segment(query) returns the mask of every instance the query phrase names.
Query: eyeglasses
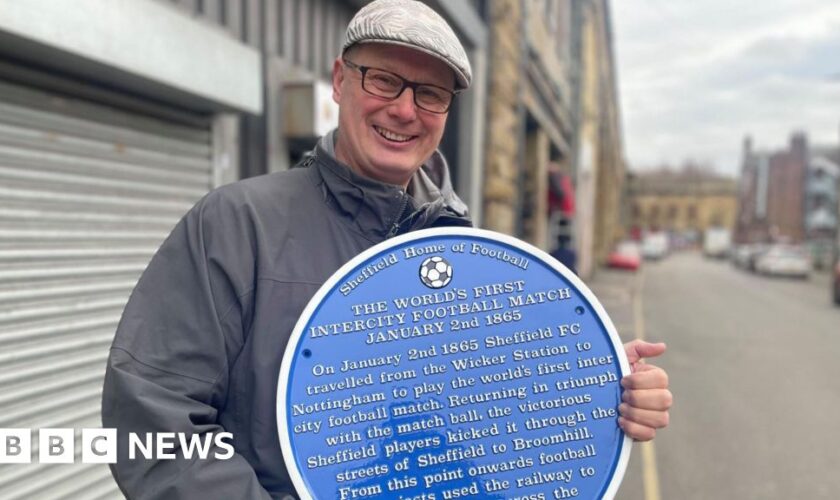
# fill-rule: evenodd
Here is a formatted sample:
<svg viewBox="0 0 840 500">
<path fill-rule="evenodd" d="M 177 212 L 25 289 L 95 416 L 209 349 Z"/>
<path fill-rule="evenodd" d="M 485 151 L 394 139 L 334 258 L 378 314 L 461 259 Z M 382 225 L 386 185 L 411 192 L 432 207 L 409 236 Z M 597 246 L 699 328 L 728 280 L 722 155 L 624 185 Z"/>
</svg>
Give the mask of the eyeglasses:
<svg viewBox="0 0 840 500">
<path fill-rule="evenodd" d="M 403 93 L 406 88 L 411 88 L 413 92 L 414 102 L 417 107 L 428 112 L 442 114 L 448 112 L 457 93 L 436 85 L 412 82 L 394 73 L 381 69 L 358 65 L 344 58 L 343 63 L 349 67 L 360 71 L 362 76 L 361 82 L 363 90 L 372 95 L 390 100 L 396 99 Z"/>
</svg>

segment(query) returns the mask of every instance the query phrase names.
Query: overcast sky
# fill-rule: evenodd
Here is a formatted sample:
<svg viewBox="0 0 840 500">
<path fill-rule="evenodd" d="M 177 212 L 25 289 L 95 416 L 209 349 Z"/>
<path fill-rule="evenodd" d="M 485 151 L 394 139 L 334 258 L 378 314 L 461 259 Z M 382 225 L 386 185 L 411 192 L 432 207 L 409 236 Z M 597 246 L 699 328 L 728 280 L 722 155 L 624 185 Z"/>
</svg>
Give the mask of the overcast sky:
<svg viewBox="0 0 840 500">
<path fill-rule="evenodd" d="M 625 143 L 625 154 L 632 168 L 639 169 L 664 163 L 677 164 L 688 158 L 710 162 L 720 173 L 738 174 L 742 140 L 746 133 L 752 134 L 755 148 L 769 150 L 786 147 L 792 130 L 805 130 L 811 143 L 840 145 L 840 0 L 611 0 Z"/>
</svg>

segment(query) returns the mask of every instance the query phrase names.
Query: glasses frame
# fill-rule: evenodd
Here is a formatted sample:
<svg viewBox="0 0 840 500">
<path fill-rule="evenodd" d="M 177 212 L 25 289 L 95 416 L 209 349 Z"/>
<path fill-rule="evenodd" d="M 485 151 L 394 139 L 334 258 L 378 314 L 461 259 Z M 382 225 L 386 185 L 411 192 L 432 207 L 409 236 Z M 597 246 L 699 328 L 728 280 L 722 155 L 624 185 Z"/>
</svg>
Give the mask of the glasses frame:
<svg viewBox="0 0 840 500">
<path fill-rule="evenodd" d="M 407 88 L 412 88 L 413 100 L 416 107 L 426 112 L 437 114 L 445 114 L 449 111 L 457 96 L 462 90 L 450 90 L 440 86 L 428 83 L 416 82 L 406 79 L 400 75 L 384 69 L 360 65 L 346 59 L 342 59 L 345 66 L 360 71 L 362 77 L 361 82 L 362 89 L 367 93 L 376 97 L 392 101 L 398 99 Z M 365 82 L 368 70 L 374 70 L 383 72 L 396 78 L 402 82 L 402 85 L 398 92 L 392 97 L 385 96 L 372 92 L 366 87 Z M 440 111 L 430 110 L 419 103 L 417 99 L 417 89 L 420 87 L 431 87 L 449 93 L 452 97 L 445 110 Z"/>
</svg>

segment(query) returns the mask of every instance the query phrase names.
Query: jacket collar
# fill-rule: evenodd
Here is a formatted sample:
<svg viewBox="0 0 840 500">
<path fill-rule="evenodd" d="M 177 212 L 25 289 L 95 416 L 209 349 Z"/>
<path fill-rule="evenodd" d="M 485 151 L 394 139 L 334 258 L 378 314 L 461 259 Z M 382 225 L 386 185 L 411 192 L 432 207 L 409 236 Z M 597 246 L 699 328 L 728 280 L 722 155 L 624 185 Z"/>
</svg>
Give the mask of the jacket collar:
<svg viewBox="0 0 840 500">
<path fill-rule="evenodd" d="M 410 181 L 407 193 L 402 187 L 384 183 L 359 175 L 346 165 L 336 160 L 334 153 L 334 140 L 337 130 L 325 135 L 316 147 L 313 168 L 323 182 L 322 187 L 326 195 L 338 211 L 350 218 L 361 232 L 379 240 L 407 231 L 432 226 L 436 220 L 446 216 L 447 221 L 462 220 L 458 225 L 470 225 L 466 206 L 457 196 L 452 189 L 447 165 L 442 155 L 437 150 L 431 159 L 418 170 Z"/>
</svg>

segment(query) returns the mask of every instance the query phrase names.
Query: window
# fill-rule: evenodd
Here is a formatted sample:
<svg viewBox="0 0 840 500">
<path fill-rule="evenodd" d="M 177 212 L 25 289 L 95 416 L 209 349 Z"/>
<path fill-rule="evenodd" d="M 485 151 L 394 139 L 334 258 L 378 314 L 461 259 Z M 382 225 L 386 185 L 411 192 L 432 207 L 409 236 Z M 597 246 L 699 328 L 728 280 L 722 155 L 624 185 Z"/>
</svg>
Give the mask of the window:
<svg viewBox="0 0 840 500">
<path fill-rule="evenodd" d="M 697 219 L 697 206 L 695 205 L 690 205 L 688 208 L 688 216 L 689 220 L 693 221 Z"/>
</svg>

